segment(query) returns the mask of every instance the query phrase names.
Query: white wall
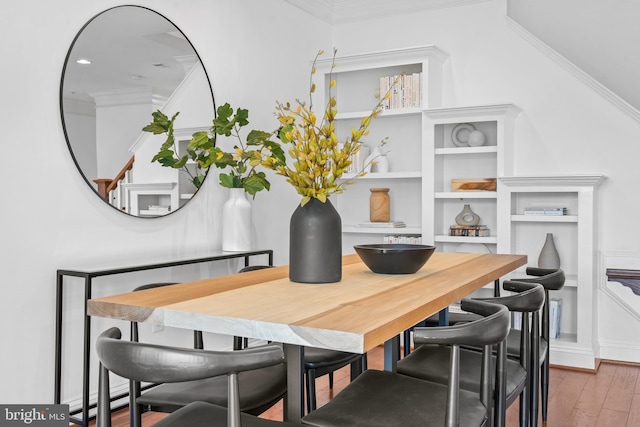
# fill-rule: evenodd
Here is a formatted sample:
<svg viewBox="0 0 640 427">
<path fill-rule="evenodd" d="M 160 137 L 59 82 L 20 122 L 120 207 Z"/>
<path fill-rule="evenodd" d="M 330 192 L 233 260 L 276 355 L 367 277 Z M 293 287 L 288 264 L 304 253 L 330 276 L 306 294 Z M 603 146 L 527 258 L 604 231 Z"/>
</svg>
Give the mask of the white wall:
<svg viewBox="0 0 640 427">
<path fill-rule="evenodd" d="M 344 54 L 435 43 L 452 58 L 445 66 L 445 106 L 512 102 L 524 109 L 516 124 L 516 173 L 603 173 L 610 176 L 601 189 L 602 251 L 640 251 L 640 230 L 629 226 L 629 216 L 639 211 L 635 190 L 640 125 L 617 110 L 506 27 L 504 0 L 338 26 L 332 36 L 328 26 L 279 0 L 191 0 L 187 2 L 140 0 L 137 4 L 148 6 L 170 18 L 192 41 L 212 82 L 216 102 L 249 108 L 252 127 L 269 129 L 274 126 L 273 101 L 306 96 L 309 61 L 320 47 L 329 50 L 333 43 Z M 158 255 L 201 254 L 220 247 L 220 208 L 227 192 L 210 179 L 187 207 L 167 217 L 149 220 L 126 216 L 105 205 L 85 184 L 69 156 L 59 118 L 58 93 L 60 75 L 67 50 L 79 28 L 96 13 L 121 3 L 111 0 L 61 0 L 54 2 L 23 0 L 6 4 L 0 17 L 0 35 L 14 43 L 0 43 L 0 56 L 13 66 L 2 68 L 3 161 L 2 257 L 3 284 L 0 288 L 2 339 L 0 354 L 0 403 L 52 402 L 53 398 L 55 270 L 82 262 L 142 260 Z M 253 204 L 257 246 L 274 248 L 276 265 L 288 261 L 288 219 L 299 198 L 280 177 L 273 177 L 271 193 L 259 193 Z M 150 280 L 184 280 L 202 275 L 233 271 L 235 265 L 220 268 L 194 267 L 99 280 L 94 296 L 123 291 Z M 64 367 L 78 369 L 81 283 L 75 280 L 66 300 L 73 303 L 65 314 L 65 325 L 74 335 L 65 339 L 69 360 Z M 620 318 L 612 305 L 602 305 L 608 310 L 599 316 L 606 321 L 599 333 L 606 337 Z M 78 397 L 78 378 L 69 373 L 66 399 Z M 640 348 L 637 336 L 625 336 L 632 347 Z M 107 320 L 95 324 L 94 333 L 111 324 Z"/>
<path fill-rule="evenodd" d="M 609 177 L 600 188 L 599 222 L 601 230 L 600 251 L 637 251 L 640 247 L 640 231 L 630 221 L 640 210 L 640 199 L 637 194 L 640 124 L 590 88 L 511 29 L 505 20 L 507 0 L 494 0 L 486 3 L 442 9 L 337 26 L 334 32 L 335 43 L 343 54 L 433 44 L 448 53 L 450 58 L 445 65 L 444 106 L 457 106 L 499 103 L 514 103 L 523 110 L 516 120 L 515 151 L 515 175 L 603 173 Z M 639 321 L 630 321 L 629 316 L 606 295 L 599 291 L 599 335 L 604 342 L 610 336 L 627 344 L 626 353 L 604 348 L 602 357 L 640 362 L 640 338 L 637 333 Z M 598 263 L 598 255 L 594 253 L 594 264 Z M 605 279 L 601 273 L 598 282 Z"/>
<path fill-rule="evenodd" d="M 23 0 L 4 3 L 0 17 L 1 53 L 6 65 L 2 70 L 2 91 L 3 155 L 6 160 L 1 170 L 4 183 L 0 222 L 2 229 L 1 261 L 3 282 L 0 287 L 2 342 L 0 353 L 0 403 L 32 403 L 53 401 L 55 273 L 58 268 L 84 262 L 138 261 L 164 255 L 201 254 L 220 247 L 220 210 L 227 193 L 211 178 L 187 207 L 167 217 L 148 219 L 129 217 L 107 206 L 86 184 L 76 169 L 67 149 L 59 114 L 59 83 L 65 55 L 75 35 L 90 18 L 105 9 L 123 3 L 115 0 L 62 0 L 55 2 Z M 310 60 L 319 48 L 331 48 L 328 27 L 280 0 L 191 0 L 187 3 L 168 0 L 138 0 L 136 4 L 149 7 L 170 18 L 189 38 L 199 53 L 210 78 L 217 101 L 248 108 L 253 127 L 274 128 L 273 108 L 276 97 L 289 100 L 306 94 Z M 255 202 L 256 227 L 260 230 L 257 246 L 275 248 L 275 263 L 287 263 L 288 217 L 298 199 L 294 192 L 276 177 L 271 192 L 258 195 Z M 65 301 L 71 303 L 65 314 L 65 326 L 70 333 L 66 338 L 66 400 L 78 398 L 80 386 L 77 374 L 80 365 L 81 281 L 71 281 Z M 124 291 L 151 280 L 180 280 L 235 270 L 236 264 L 220 267 L 191 267 L 168 272 L 138 274 L 97 280 L 95 296 Z M 95 322 L 94 333 L 104 329 L 109 321 Z"/>
</svg>

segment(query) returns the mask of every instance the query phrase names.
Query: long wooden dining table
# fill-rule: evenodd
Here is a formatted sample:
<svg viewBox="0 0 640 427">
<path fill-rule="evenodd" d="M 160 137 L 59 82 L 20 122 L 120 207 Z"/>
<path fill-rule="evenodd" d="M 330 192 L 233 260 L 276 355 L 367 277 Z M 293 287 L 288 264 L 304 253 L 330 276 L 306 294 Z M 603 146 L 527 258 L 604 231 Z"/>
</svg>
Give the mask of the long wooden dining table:
<svg viewBox="0 0 640 427">
<path fill-rule="evenodd" d="M 303 414 L 303 368 L 304 346 L 310 346 L 357 353 L 364 353 L 380 345 L 385 345 L 385 369 L 395 369 L 394 351 L 399 334 L 435 313 L 526 264 L 528 257 L 521 255 L 454 253 L 436 252 L 416 274 L 390 275 L 372 273 L 356 254 L 343 256 L 343 273 L 341 282 L 326 284 L 302 284 L 289 281 L 287 266 L 253 271 L 135 292 L 93 299 L 88 302 L 88 315 L 156 324 L 283 343 L 287 361 L 288 389 L 284 414 L 287 420 L 299 421 Z"/>
</svg>

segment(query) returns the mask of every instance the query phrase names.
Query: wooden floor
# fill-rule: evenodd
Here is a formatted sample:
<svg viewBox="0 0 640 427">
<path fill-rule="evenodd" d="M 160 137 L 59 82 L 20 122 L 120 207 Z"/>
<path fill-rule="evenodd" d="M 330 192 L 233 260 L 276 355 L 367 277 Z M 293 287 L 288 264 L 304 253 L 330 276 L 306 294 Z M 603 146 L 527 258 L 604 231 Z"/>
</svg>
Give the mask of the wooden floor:
<svg viewBox="0 0 640 427">
<path fill-rule="evenodd" d="M 550 391 L 548 419 L 546 425 L 539 421 L 539 426 L 556 427 L 591 427 L 640 427 L 640 365 L 625 365 L 602 362 L 597 374 L 557 368 L 551 368 L 550 379 Z M 335 394 L 348 384 L 349 378 L 348 368 L 344 368 L 336 373 L 333 391 L 329 390 L 327 376 L 317 379 L 318 406 L 324 404 Z M 379 348 L 369 353 L 368 361 L 370 369 L 382 369 L 383 351 Z M 113 414 L 113 427 L 124 427 L 129 425 L 128 412 L 126 409 Z M 518 405 L 516 401 L 509 409 L 507 416 L 507 427 L 518 427 Z M 261 415 L 265 418 L 282 420 L 282 402 Z M 143 426 L 149 426 L 166 415 L 155 413 L 146 413 L 143 417 Z"/>
</svg>

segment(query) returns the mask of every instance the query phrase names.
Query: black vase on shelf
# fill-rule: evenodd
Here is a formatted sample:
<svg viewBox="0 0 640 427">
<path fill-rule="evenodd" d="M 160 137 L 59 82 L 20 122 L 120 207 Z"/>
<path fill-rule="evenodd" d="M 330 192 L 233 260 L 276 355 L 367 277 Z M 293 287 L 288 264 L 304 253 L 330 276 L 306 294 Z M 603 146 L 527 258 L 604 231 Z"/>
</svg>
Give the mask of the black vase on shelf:
<svg viewBox="0 0 640 427">
<path fill-rule="evenodd" d="M 290 234 L 289 277 L 291 281 L 299 283 L 333 283 L 341 281 L 342 271 L 342 234 L 341 219 L 339 214 L 328 199 L 325 203 L 313 198 L 303 206 L 298 205 L 291 217 L 290 224 Z"/>
</svg>

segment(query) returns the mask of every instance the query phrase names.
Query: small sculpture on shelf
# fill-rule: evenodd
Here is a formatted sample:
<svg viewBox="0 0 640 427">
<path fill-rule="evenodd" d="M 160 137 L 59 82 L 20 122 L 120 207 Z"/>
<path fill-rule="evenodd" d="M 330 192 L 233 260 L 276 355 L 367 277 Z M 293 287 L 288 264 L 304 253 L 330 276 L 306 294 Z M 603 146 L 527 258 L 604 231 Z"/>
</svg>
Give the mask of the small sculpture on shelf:
<svg viewBox="0 0 640 427">
<path fill-rule="evenodd" d="M 476 213 L 472 211 L 469 204 L 465 204 L 462 211 L 455 217 L 456 224 L 463 226 L 477 226 L 480 222 L 480 217 Z"/>
<path fill-rule="evenodd" d="M 389 172 L 389 161 L 387 157 L 388 151 L 383 147 L 386 145 L 388 138 L 384 138 L 378 146 L 374 148 L 369 156 L 365 159 L 364 164 L 364 172 L 369 173 L 373 171 L 380 173 L 384 173 Z"/>
<path fill-rule="evenodd" d="M 469 204 L 465 204 L 462 211 L 455 217 L 456 224 L 450 226 L 449 234 L 450 236 L 469 237 L 488 237 L 490 234 L 490 229 L 485 225 L 480 225 L 480 218 L 476 213 L 472 211 Z"/>
</svg>

